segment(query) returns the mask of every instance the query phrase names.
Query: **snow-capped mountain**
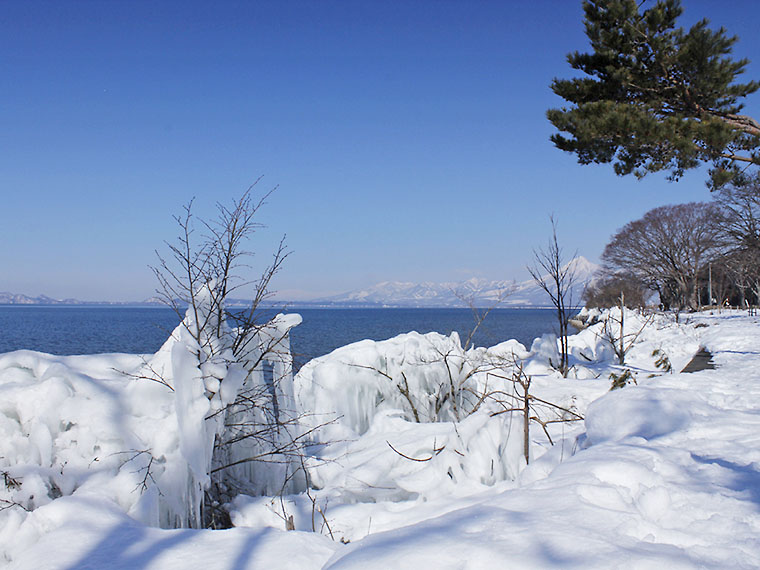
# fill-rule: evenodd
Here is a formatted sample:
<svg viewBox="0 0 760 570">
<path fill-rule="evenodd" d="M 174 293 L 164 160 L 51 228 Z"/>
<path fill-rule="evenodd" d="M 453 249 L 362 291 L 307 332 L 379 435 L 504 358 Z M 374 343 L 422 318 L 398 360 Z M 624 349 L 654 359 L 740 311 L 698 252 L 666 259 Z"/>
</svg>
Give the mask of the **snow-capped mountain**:
<svg viewBox="0 0 760 570">
<path fill-rule="evenodd" d="M 152 306 L 162 304 L 161 300 L 156 297 L 137 302 L 101 301 L 84 301 L 74 298 L 58 299 L 50 297 L 46 295 L 31 296 L 27 295 L 7 292 L 0 292 L 0 305 L 75 305 L 98 306 L 121 306 L 125 305 L 136 306 Z"/>
<path fill-rule="evenodd" d="M 41 295 L 34 297 L 22 294 L 17 294 L 6 292 L 0 292 L 0 304 L 12 304 L 35 305 L 71 304 L 82 304 L 82 302 L 74 299 L 68 299 L 62 300 L 49 297 L 45 295 Z"/>
<path fill-rule="evenodd" d="M 472 278 L 462 282 L 425 282 L 419 283 L 386 281 L 367 288 L 347 292 L 342 294 L 291 303 L 281 297 L 265 304 L 279 305 L 333 307 L 428 307 L 432 308 L 463 307 L 471 303 L 480 307 L 494 306 L 501 298 L 500 307 L 546 307 L 551 305 L 548 295 L 531 279 L 518 283 L 507 280 L 491 280 Z M 22 294 L 0 292 L 0 305 L 122 305 L 149 306 L 164 305 L 160 298 L 154 297 L 138 302 L 83 301 L 75 299 L 56 299 L 43 295 L 34 297 Z M 583 291 L 599 267 L 580 255 L 571 262 L 576 275 L 576 280 L 571 297 L 573 303 L 579 303 Z M 226 306 L 232 308 L 249 306 L 250 299 L 227 299 Z"/>
<path fill-rule="evenodd" d="M 532 279 L 517 283 L 505 280 L 497 281 L 473 278 L 465 281 L 437 283 L 429 282 L 418 283 L 385 281 L 368 288 L 351 291 L 342 294 L 312 300 L 309 304 L 316 303 L 328 306 L 375 306 L 398 307 L 462 307 L 471 302 L 478 306 L 489 306 L 501 299 L 500 307 L 541 307 L 552 306 L 548 296 Z M 591 281 L 599 266 L 580 256 L 570 262 L 576 275 L 576 280 L 571 296 L 574 303 L 579 302 L 584 288 Z"/>
</svg>

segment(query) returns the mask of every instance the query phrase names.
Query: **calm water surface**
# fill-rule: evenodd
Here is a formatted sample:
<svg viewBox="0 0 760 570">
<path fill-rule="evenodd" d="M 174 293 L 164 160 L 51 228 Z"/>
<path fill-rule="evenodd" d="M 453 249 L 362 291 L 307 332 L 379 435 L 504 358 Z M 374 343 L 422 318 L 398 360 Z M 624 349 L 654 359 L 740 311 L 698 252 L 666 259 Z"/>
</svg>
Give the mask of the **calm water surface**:
<svg viewBox="0 0 760 570">
<path fill-rule="evenodd" d="M 61 355 L 119 352 L 130 353 L 153 353 L 159 348 L 179 321 L 176 314 L 168 308 L 36 306 L 0 306 L 0 353 L 21 349 L 28 349 Z M 383 340 L 413 330 L 422 333 L 433 331 L 448 334 L 457 330 L 464 342 L 475 324 L 471 310 L 465 309 L 295 309 L 290 310 L 303 315 L 303 323 L 292 331 L 292 350 L 298 367 L 312 358 L 328 353 L 336 348 L 363 339 Z M 493 309 L 477 332 L 473 340 L 477 346 L 490 346 L 513 337 L 529 347 L 534 338 L 554 330 L 554 311 L 542 309 Z"/>
</svg>

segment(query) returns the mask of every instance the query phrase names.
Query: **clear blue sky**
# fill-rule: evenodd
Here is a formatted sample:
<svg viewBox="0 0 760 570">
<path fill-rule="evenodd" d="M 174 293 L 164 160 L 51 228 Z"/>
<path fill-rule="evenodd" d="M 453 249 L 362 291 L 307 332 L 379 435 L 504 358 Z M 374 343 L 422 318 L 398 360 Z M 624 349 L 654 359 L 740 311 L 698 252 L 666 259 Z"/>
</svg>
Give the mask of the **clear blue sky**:
<svg viewBox="0 0 760 570">
<path fill-rule="evenodd" d="M 262 263 L 284 233 L 293 252 L 274 285 L 286 297 L 328 294 L 391 280 L 522 279 L 533 248 L 547 242 L 550 212 L 558 217 L 560 235 L 567 248 L 596 261 L 612 232 L 651 208 L 668 203 L 709 199 L 704 172 L 692 172 L 675 185 L 659 175 L 641 180 L 615 177 L 610 167 L 581 165 L 551 145 L 545 109 L 563 104 L 548 88 L 552 77 L 573 75 L 564 58 L 569 51 L 586 49 L 580 1 L 241 2 L 3 1 L 0 11 L 0 291 L 95 300 L 139 300 L 152 295 L 155 284 L 148 265 L 155 261 L 154 250 L 176 234 L 171 216 L 195 196 L 197 214 L 211 216 L 215 201 L 229 201 L 263 174 L 262 189 L 280 185 L 260 217 L 267 226 L 252 243 Z M 755 0 L 723 2 L 685 0 L 684 26 L 704 16 L 741 38 L 734 55 L 753 59 L 747 78 L 760 78 L 760 44 L 756 32 L 760 6 Z M 747 113 L 760 116 L 760 96 L 747 100 Z"/>
</svg>

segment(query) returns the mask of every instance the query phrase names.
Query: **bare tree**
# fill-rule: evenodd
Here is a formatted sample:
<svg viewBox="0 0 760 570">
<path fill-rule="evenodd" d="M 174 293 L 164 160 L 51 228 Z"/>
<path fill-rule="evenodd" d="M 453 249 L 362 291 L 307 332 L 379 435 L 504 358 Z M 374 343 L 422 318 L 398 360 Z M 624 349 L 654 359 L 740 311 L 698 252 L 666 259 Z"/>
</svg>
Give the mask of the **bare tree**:
<svg viewBox="0 0 760 570">
<path fill-rule="evenodd" d="M 714 262 L 709 264 L 705 275 L 703 270 L 702 281 L 707 283 L 706 294 L 707 304 L 712 307 L 720 308 L 725 300 L 735 291 L 734 270 L 730 258 L 723 256 Z"/>
<path fill-rule="evenodd" d="M 180 231 L 176 243 L 165 243 L 171 255 L 166 256 L 157 251 L 158 265 L 151 267 L 158 281 L 157 296 L 183 319 L 189 307 L 198 326 L 192 333 L 201 346 L 208 343 L 201 336 L 201 331 L 212 332 L 218 336 L 225 318 L 224 303 L 233 292 L 248 287 L 253 295 L 248 309 L 234 314 L 237 323 L 258 329 L 264 324 L 259 314 L 262 303 L 271 297 L 270 282 L 288 255 L 283 238 L 274 254 L 272 262 L 265 267 L 259 280 L 244 280 L 239 273 L 249 268 L 247 261 L 255 255 L 245 247 L 255 232 L 263 226 L 254 217 L 277 187 L 268 191 L 254 203 L 252 193 L 262 178 L 258 178 L 231 207 L 217 202 L 218 217 L 213 220 L 196 219 L 192 210 L 194 199 L 183 208 L 183 215 L 174 217 Z M 201 291 L 211 296 L 212 311 L 205 315 L 201 314 L 199 296 Z M 238 333 L 238 351 L 244 348 L 243 341 L 247 335 Z M 196 225 L 200 225 L 206 232 L 198 237 Z M 207 330 L 212 319 L 215 323 L 213 331 Z M 211 282 L 212 287 L 203 289 Z"/>
<path fill-rule="evenodd" d="M 180 231 L 176 242 L 167 244 L 169 255 L 157 254 L 159 262 L 153 269 L 158 281 L 157 295 L 181 317 L 179 342 L 184 342 L 193 362 L 189 377 L 173 369 L 174 378 L 169 381 L 150 368 L 146 374 L 160 376 L 156 380 L 177 392 L 196 375 L 201 379 L 209 405 L 204 421 L 196 429 L 208 432 L 207 441 L 212 442 L 205 482 L 194 485 L 204 493 L 199 513 L 191 514 L 182 526 L 229 526 L 229 521 L 222 505 L 238 492 L 272 491 L 274 484 L 255 480 L 251 465 L 266 463 L 275 465 L 281 480 L 292 481 L 306 434 L 299 431 L 290 382 L 292 371 L 288 332 L 301 318 L 276 317 L 264 310 L 263 303 L 271 297 L 270 283 L 288 255 L 282 240 L 258 279 L 245 279 L 241 276 L 251 269 L 248 264 L 253 254 L 247 247 L 252 236 L 261 226 L 256 215 L 274 190 L 255 200 L 252 195 L 258 180 L 230 206 L 218 203 L 216 219 L 209 221 L 193 217 L 192 200 L 175 219 Z M 245 309 L 228 311 L 225 303 L 235 291 L 252 299 Z M 173 350 L 172 367 L 176 366 Z"/>
<path fill-rule="evenodd" d="M 629 308 L 637 308 L 645 306 L 647 298 L 651 293 L 645 283 L 640 280 L 637 276 L 629 272 L 614 273 L 610 274 L 603 272 L 583 290 L 582 299 L 586 307 L 590 308 L 595 307 L 606 308 L 618 305 L 622 294 L 625 300 L 625 305 Z"/>
<path fill-rule="evenodd" d="M 750 299 L 756 304 L 758 299 L 757 286 L 760 281 L 760 277 L 757 273 L 760 268 L 760 260 L 752 250 L 734 247 L 710 263 L 700 274 L 700 280 L 702 284 L 703 296 L 711 306 L 745 306 L 745 300 Z"/>
<path fill-rule="evenodd" d="M 755 304 L 760 304 L 760 174 L 756 174 L 747 184 L 742 185 L 730 184 L 723 187 L 718 191 L 715 200 L 722 214 L 718 221 L 727 242 L 728 250 L 723 263 L 731 276 L 740 298 L 739 303 L 743 304 L 746 293 L 750 294 Z"/>
<path fill-rule="evenodd" d="M 565 378 L 569 370 L 568 347 L 568 336 L 569 322 L 574 304 L 572 297 L 577 278 L 574 261 L 577 256 L 573 256 L 572 260 L 566 261 L 557 236 L 557 225 L 555 219 L 551 215 L 552 236 L 547 249 L 540 248 L 534 251 L 534 265 L 526 267 L 536 283 L 549 297 L 556 312 L 559 330 L 560 350 L 560 361 L 558 369 Z"/>
<path fill-rule="evenodd" d="M 734 243 L 749 248 L 760 249 L 760 173 L 747 184 L 742 185 L 729 184 L 722 187 L 716 192 L 715 201 L 721 210 L 722 214 L 721 221 L 721 227 Z"/>
<path fill-rule="evenodd" d="M 709 203 L 689 203 L 659 207 L 649 211 L 641 219 L 628 223 L 613 236 L 601 256 L 605 270 L 611 273 L 623 271 L 632 273 L 640 280 L 659 293 L 661 301 L 666 307 L 675 304 L 680 308 L 699 308 L 699 273 L 723 252 L 725 243 L 718 221 L 722 215 L 716 205 Z"/>
</svg>

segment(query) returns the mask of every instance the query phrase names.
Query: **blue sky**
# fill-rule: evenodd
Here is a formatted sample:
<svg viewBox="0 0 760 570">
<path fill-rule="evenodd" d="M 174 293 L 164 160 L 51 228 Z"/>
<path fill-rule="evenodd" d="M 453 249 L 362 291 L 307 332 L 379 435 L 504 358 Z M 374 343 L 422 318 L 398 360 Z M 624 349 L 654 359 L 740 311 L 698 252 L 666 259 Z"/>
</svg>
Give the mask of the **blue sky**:
<svg viewBox="0 0 760 570">
<path fill-rule="evenodd" d="M 260 214 L 267 227 L 254 237 L 255 265 L 265 262 L 284 233 L 292 254 L 274 284 L 282 296 L 294 298 L 340 292 L 388 280 L 523 279 L 534 248 L 548 241 L 550 213 L 555 213 L 565 247 L 596 261 L 612 232 L 658 205 L 709 199 L 704 172 L 694 171 L 674 185 L 658 174 L 639 181 L 614 176 L 610 167 L 582 165 L 552 146 L 545 110 L 563 104 L 549 89 L 551 78 L 572 76 L 565 54 L 586 48 L 580 1 L 530 2 L 118 2 L 4 1 L 0 12 L 0 291 L 95 300 L 138 300 L 151 296 L 156 286 L 148 265 L 155 262 L 154 250 L 177 234 L 171 218 L 194 196 L 197 215 L 212 217 L 216 201 L 228 202 L 261 175 L 260 189 L 280 186 Z M 683 26 L 703 17 L 741 37 L 734 55 L 752 59 L 746 78 L 760 78 L 760 40 L 755 36 L 760 7 L 755 1 L 718 2 L 686 0 Z M 760 96 L 747 100 L 747 113 L 759 116 Z"/>
</svg>

